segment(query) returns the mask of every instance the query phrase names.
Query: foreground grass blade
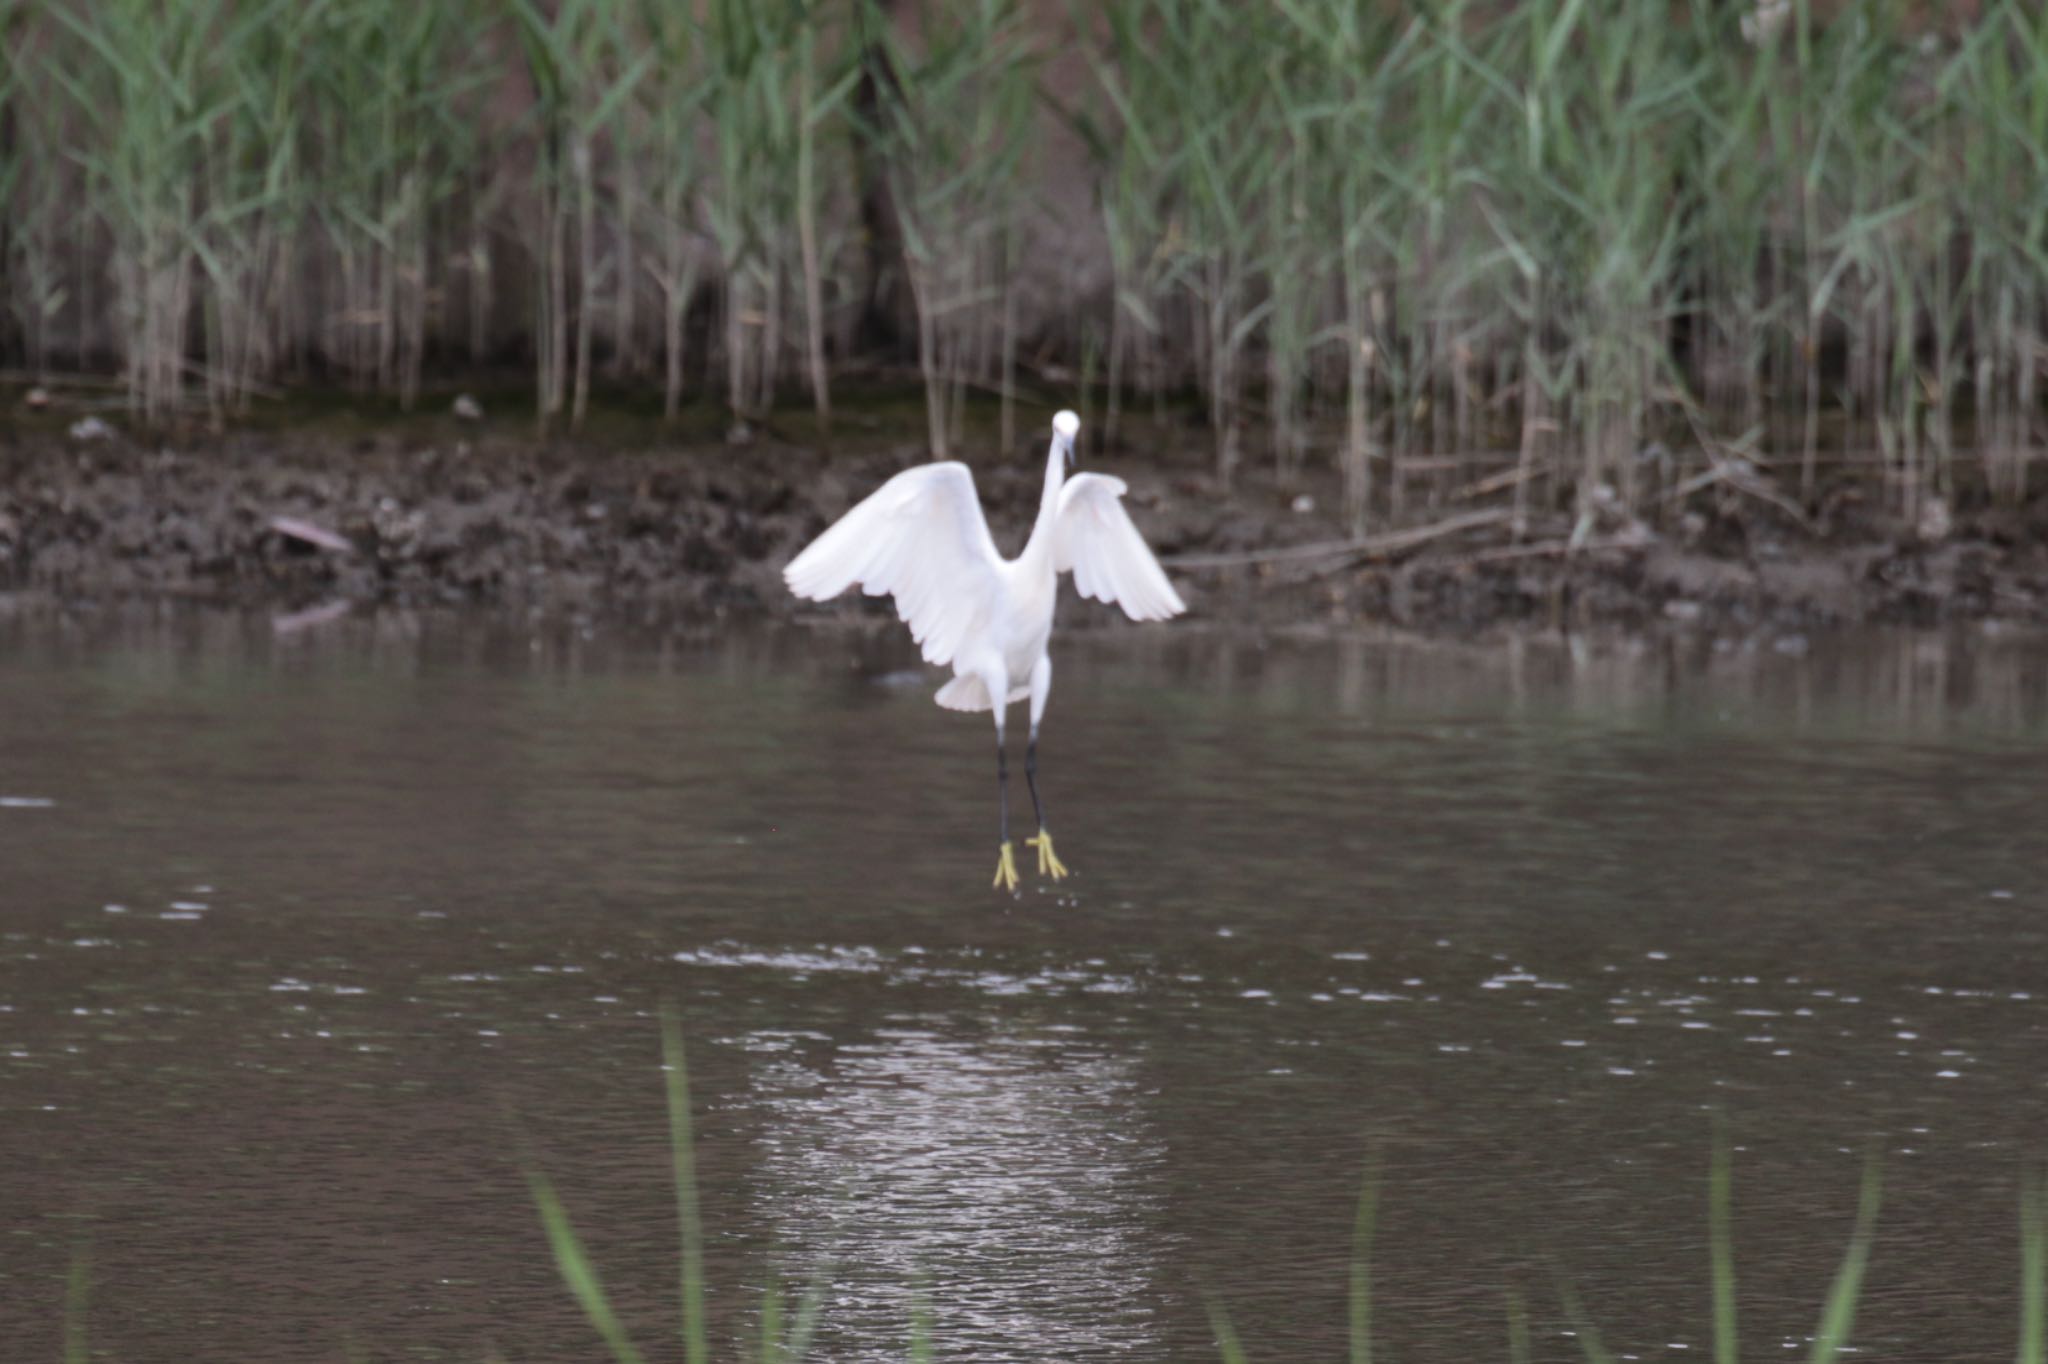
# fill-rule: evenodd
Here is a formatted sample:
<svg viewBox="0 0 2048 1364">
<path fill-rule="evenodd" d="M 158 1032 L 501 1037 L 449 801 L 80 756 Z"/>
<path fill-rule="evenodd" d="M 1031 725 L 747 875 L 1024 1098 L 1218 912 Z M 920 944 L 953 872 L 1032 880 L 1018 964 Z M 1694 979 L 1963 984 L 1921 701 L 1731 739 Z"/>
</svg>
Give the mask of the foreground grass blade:
<svg viewBox="0 0 2048 1364">
<path fill-rule="evenodd" d="M 702 1234 L 697 1194 L 686 1065 L 679 1021 L 671 1007 L 664 1005 L 661 1014 L 661 1033 L 681 1255 L 680 1282 L 683 1339 L 687 1364 L 706 1364 L 708 1353 L 704 1305 Z"/>
<path fill-rule="evenodd" d="M 823 1306 L 827 1281 L 827 1272 L 821 1269 L 807 1288 L 798 1306 L 796 1317 L 784 1345 L 784 1357 L 788 1364 L 799 1364 L 806 1358 Z"/>
<path fill-rule="evenodd" d="M 1362 1187 L 1355 1221 L 1349 1302 L 1350 1356 L 1353 1364 L 1370 1364 L 1372 1356 L 1370 1324 L 1371 1312 L 1371 1288 L 1370 1255 L 1375 1233 L 1380 1175 L 1380 1165 L 1375 1159 L 1369 1166 Z"/>
<path fill-rule="evenodd" d="M 1881 1197 L 1881 1173 L 1874 1154 L 1866 1163 L 1861 1186 L 1858 1213 L 1849 1244 L 1826 1301 L 1809 1358 L 1812 1364 L 1834 1364 L 1849 1338 L 1869 1254 Z"/>
<path fill-rule="evenodd" d="M 1240 1340 L 1224 1308 L 1213 1300 L 1207 1300 L 1206 1307 L 1218 1349 L 1224 1364 L 1248 1364 L 1247 1357 Z"/>
<path fill-rule="evenodd" d="M 89 1255 L 81 1244 L 74 1249 L 67 1280 L 64 1310 L 64 1364 L 87 1364 L 89 1353 L 86 1323 L 89 1281 Z"/>
<path fill-rule="evenodd" d="M 1731 1220 L 1731 1169 L 1725 1122 L 1717 1119 L 1709 1183 L 1709 1238 L 1712 1274 L 1714 1352 L 1715 1364 L 1738 1364 L 1738 1344 Z"/>
<path fill-rule="evenodd" d="M 1613 1358 L 1605 1349 L 1598 1331 L 1569 1283 L 1559 1282 L 1559 1295 L 1564 1311 L 1574 1330 L 1576 1342 L 1587 1364 L 1613 1364 Z"/>
<path fill-rule="evenodd" d="M 930 1364 L 934 1356 L 934 1341 L 933 1318 L 928 1291 L 921 1286 L 913 1302 L 909 1350 L 910 1364 Z"/>
<path fill-rule="evenodd" d="M 2021 1264 L 2019 1341 L 2016 1357 L 2017 1364 L 2048 1364 L 2048 1201 L 2044 1196 L 2041 1173 L 2029 1170 L 2024 1178 L 2021 1201 Z"/>
<path fill-rule="evenodd" d="M 596 1270 L 547 1176 L 536 1171 L 528 1172 L 528 1182 L 559 1271 L 565 1283 L 620 1364 L 644 1364 L 644 1358 L 627 1335 L 612 1308 Z"/>
<path fill-rule="evenodd" d="M 780 1283 L 771 1278 L 770 1283 L 763 1289 L 760 1322 L 759 1364 L 779 1364 L 785 1357 L 782 1336 L 783 1293 Z"/>
</svg>

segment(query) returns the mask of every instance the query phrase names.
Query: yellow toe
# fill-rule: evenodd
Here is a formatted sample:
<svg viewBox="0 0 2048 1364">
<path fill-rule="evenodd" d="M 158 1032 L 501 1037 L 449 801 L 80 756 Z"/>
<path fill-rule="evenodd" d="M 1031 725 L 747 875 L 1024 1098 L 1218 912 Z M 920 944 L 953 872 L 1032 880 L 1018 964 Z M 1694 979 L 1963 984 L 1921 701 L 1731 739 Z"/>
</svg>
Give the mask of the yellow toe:
<svg viewBox="0 0 2048 1364">
<path fill-rule="evenodd" d="M 1026 840 L 1028 845 L 1035 846 L 1038 853 L 1038 874 L 1056 880 L 1064 879 L 1069 873 L 1068 869 L 1058 858 L 1054 850 L 1052 838 L 1049 832 L 1042 829 L 1038 835 Z"/>
<path fill-rule="evenodd" d="M 1019 875 L 1016 869 L 1013 844 L 1006 841 L 1000 845 L 998 865 L 992 885 L 996 888 L 1011 891 L 1015 891 L 1019 883 Z"/>
</svg>

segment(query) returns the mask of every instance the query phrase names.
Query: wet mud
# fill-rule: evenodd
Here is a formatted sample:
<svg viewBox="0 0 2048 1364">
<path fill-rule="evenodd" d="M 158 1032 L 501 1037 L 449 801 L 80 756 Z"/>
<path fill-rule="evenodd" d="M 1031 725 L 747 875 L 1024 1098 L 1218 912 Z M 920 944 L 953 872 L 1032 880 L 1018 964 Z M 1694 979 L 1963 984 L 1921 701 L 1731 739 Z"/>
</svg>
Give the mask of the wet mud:
<svg viewBox="0 0 2048 1364">
<path fill-rule="evenodd" d="M 290 621 L 366 606 L 465 606 L 682 623 L 888 614 L 887 603 L 853 598 L 821 606 L 794 601 L 781 586 L 779 569 L 813 535 L 891 473 L 922 458 L 915 442 L 870 436 L 821 444 L 760 434 L 742 446 L 718 441 L 604 445 L 453 426 L 420 436 L 244 432 L 160 444 L 113 431 L 83 441 L 57 430 L 0 437 L 0 588 L 15 600 L 75 607 L 141 599 L 185 600 L 273 611 Z M 1534 506 L 1521 534 L 1472 503 L 1418 508 L 1399 526 L 1342 549 L 1334 486 L 1272 484 L 1249 476 L 1224 489 L 1193 447 L 1182 458 L 1154 464 L 1117 452 L 1091 463 L 1128 479 L 1132 512 L 1199 616 L 1251 624 L 1386 622 L 1422 631 L 1473 632 L 1514 625 L 1769 631 L 1795 649 L 1802 634 L 1844 624 L 2048 626 L 2048 508 L 1964 508 L 1910 525 L 1878 515 L 1855 489 L 1837 490 L 1814 514 L 1709 488 L 1652 525 L 1623 516 L 1574 522 L 1567 506 Z M 1037 455 L 1021 449 L 1013 460 L 976 462 L 976 476 L 999 544 L 1013 552 L 1027 535 L 1040 487 Z M 1070 606 L 1068 620 L 1106 618 L 1099 606 Z"/>
</svg>

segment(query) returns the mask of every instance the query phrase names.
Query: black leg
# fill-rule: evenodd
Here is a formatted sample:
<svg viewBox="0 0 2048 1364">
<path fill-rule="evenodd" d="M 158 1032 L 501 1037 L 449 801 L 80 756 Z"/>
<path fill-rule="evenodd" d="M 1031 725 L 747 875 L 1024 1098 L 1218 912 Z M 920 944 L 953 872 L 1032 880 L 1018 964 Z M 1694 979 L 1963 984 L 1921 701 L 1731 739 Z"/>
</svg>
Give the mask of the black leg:
<svg viewBox="0 0 2048 1364">
<path fill-rule="evenodd" d="M 1035 837 L 1027 840 L 1028 844 L 1037 846 L 1039 856 L 1039 874 L 1057 880 L 1065 878 L 1069 872 L 1053 851 L 1052 837 L 1046 826 L 1042 802 L 1036 784 L 1036 728 L 1034 724 L 1028 739 L 1025 769 L 1039 831 Z"/>
<path fill-rule="evenodd" d="M 998 741 L 998 773 L 997 777 L 999 801 L 999 843 L 1009 843 L 1007 823 L 1007 771 L 1006 750 L 999 732 Z"/>
<path fill-rule="evenodd" d="M 1034 726 L 1028 739 L 1025 771 L 1038 826 L 1042 831 L 1046 826 L 1041 799 L 1035 782 L 1036 770 L 1036 727 Z"/>
</svg>

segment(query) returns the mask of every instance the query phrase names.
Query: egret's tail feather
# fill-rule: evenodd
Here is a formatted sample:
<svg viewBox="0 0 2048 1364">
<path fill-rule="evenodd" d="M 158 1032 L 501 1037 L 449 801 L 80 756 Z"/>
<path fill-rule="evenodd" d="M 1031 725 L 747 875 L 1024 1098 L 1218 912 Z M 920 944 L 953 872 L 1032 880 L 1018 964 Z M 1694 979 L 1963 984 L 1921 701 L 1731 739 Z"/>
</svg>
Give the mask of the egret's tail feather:
<svg viewBox="0 0 2048 1364">
<path fill-rule="evenodd" d="M 988 691 L 979 676 L 970 674 L 957 677 L 940 689 L 935 696 L 936 703 L 944 708 L 968 712 L 993 710 Z M 1007 698 L 1008 703 L 1020 702 L 1029 696 L 1029 684 L 1011 688 Z"/>
</svg>

